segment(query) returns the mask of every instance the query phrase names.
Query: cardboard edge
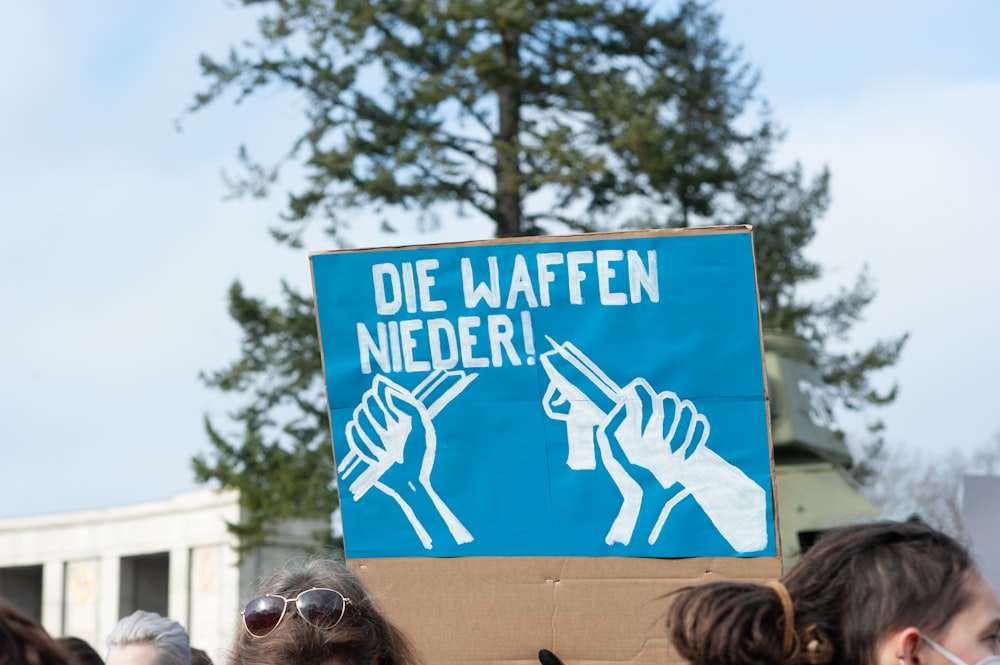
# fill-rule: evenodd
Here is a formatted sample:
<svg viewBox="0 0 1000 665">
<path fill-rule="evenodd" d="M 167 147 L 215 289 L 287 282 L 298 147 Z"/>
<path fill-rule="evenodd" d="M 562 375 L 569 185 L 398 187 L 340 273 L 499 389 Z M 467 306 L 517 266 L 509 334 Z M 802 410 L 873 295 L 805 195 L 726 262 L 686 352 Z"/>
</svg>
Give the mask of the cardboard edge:
<svg viewBox="0 0 1000 665">
<path fill-rule="evenodd" d="M 743 233 L 750 233 L 752 226 L 743 224 L 741 225 L 724 225 L 712 226 L 614 231 L 573 234 L 526 236 L 510 238 L 493 238 L 478 240 L 421 244 L 395 245 L 374 247 L 313 251 L 308 254 L 310 260 L 315 256 L 350 253 L 362 253 L 423 248 L 431 249 L 491 245 L 509 245 L 608 240 L 679 235 L 713 235 Z"/>
</svg>

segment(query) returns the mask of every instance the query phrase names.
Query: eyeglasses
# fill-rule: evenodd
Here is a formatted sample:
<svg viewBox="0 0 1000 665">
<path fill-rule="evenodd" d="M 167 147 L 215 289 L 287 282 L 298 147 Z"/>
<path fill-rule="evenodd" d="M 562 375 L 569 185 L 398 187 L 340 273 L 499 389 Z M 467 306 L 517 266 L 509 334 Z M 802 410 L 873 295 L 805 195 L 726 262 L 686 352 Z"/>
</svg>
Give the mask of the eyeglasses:
<svg viewBox="0 0 1000 665">
<path fill-rule="evenodd" d="M 932 639 L 921 634 L 921 638 L 934 650 L 954 665 L 967 665 L 964 661 Z M 1000 665 L 1000 655 L 991 655 L 978 662 L 977 665 Z"/>
<path fill-rule="evenodd" d="M 346 606 L 352 601 L 339 592 L 328 588 L 313 588 L 302 592 L 294 598 L 288 599 L 276 594 L 268 594 L 251 600 L 241 613 L 245 629 L 252 637 L 264 637 L 275 630 L 286 614 L 289 603 L 294 603 L 298 613 L 308 624 L 321 629 L 331 629 L 340 623 L 344 615 Z"/>
</svg>

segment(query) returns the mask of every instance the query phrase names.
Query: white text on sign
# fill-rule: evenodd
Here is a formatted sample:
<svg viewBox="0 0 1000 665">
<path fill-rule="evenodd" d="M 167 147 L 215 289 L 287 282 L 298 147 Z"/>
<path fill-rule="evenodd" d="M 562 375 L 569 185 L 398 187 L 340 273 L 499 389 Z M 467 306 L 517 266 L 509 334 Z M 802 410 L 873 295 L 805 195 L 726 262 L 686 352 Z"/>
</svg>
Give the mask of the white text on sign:
<svg viewBox="0 0 1000 665">
<path fill-rule="evenodd" d="M 522 310 L 515 313 L 473 314 L 449 317 L 378 321 L 372 330 L 363 322 L 356 323 L 361 370 L 365 375 L 373 372 L 373 362 L 383 372 L 425 372 L 435 369 L 498 367 L 504 365 L 534 364 L 535 346 L 529 309 L 552 306 L 554 294 L 561 294 L 571 306 L 597 301 L 602 306 L 625 306 L 648 301 L 656 304 L 660 297 L 656 250 L 647 250 L 645 260 L 637 250 L 602 249 L 597 251 L 543 252 L 529 258 L 517 253 L 512 265 L 501 267 L 496 256 L 488 256 L 477 264 L 466 256 L 459 260 L 462 287 L 461 300 L 445 298 L 436 273 L 442 268 L 438 259 L 423 259 L 410 262 L 373 264 L 372 269 L 375 309 L 380 316 L 394 317 L 404 311 L 409 314 L 446 312 L 450 309 Z"/>
</svg>

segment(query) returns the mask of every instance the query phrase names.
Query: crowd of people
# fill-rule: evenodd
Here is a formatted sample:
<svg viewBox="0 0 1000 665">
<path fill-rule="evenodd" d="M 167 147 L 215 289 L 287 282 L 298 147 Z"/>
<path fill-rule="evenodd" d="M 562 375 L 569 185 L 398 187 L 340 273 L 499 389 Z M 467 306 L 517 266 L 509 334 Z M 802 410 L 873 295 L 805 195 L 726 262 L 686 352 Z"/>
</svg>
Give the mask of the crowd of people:
<svg viewBox="0 0 1000 665">
<path fill-rule="evenodd" d="M 876 522 L 837 529 L 822 537 L 785 576 L 764 585 L 737 581 L 716 581 L 684 588 L 663 599 L 667 637 L 677 653 L 693 665 L 1000 665 L 1000 601 L 963 544 L 924 524 L 909 522 Z M 240 627 L 226 656 L 227 665 L 420 665 L 421 658 L 407 636 L 388 619 L 361 581 L 342 562 L 323 558 L 294 560 L 260 583 L 256 596 L 246 605 L 238 619 Z M 0 665 L 213 665 L 207 653 L 191 646 L 187 631 L 177 621 L 141 610 L 121 619 L 109 636 L 104 660 L 89 644 L 75 637 L 52 638 L 37 621 L 0 599 Z M 557 655 L 544 649 L 538 656 L 543 665 L 560 664 Z"/>
<path fill-rule="evenodd" d="M 107 638 L 107 654 L 104 658 L 90 643 L 76 636 L 52 637 L 38 622 L 0 597 L 0 665 L 214 665 L 205 651 L 191 647 L 186 629 L 178 622 L 153 612 L 139 610 L 121 619 Z"/>
</svg>

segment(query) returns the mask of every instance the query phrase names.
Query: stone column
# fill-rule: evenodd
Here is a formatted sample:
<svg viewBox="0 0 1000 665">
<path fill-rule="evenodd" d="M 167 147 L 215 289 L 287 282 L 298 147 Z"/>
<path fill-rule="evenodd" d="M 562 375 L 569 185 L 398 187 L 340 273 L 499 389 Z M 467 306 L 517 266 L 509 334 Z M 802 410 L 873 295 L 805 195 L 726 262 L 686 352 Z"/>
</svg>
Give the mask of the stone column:
<svg viewBox="0 0 1000 665">
<path fill-rule="evenodd" d="M 42 576 L 41 621 L 43 626 L 51 635 L 58 636 L 64 634 L 64 607 L 66 603 L 64 573 L 64 562 L 60 560 L 51 560 L 43 563 Z"/>
<path fill-rule="evenodd" d="M 99 638 L 94 646 L 98 649 L 99 653 L 105 654 L 103 646 L 107 637 L 120 618 L 120 577 L 121 563 L 119 553 L 101 556 L 98 562 L 98 568 L 97 621 Z"/>
<path fill-rule="evenodd" d="M 168 613 L 169 617 L 181 623 L 190 633 L 191 629 L 190 602 L 190 551 L 188 547 L 179 547 L 170 549 L 168 591 Z"/>
</svg>

